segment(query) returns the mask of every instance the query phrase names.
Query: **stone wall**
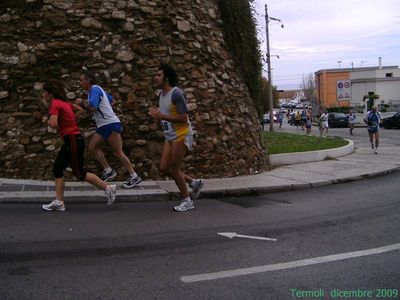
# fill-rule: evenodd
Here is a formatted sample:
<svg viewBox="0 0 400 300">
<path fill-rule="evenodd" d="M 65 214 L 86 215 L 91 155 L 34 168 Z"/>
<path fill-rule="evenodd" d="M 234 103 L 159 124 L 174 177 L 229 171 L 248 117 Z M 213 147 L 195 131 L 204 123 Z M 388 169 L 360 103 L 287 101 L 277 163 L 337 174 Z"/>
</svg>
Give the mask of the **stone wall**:
<svg viewBox="0 0 400 300">
<path fill-rule="evenodd" d="M 265 169 L 265 159 L 259 123 L 247 90 L 236 71 L 228 49 L 225 45 L 217 3 L 211 0 L 113 0 L 103 1 L 63 0 L 1 0 L 0 8 L 0 177 L 17 178 L 52 179 L 51 166 L 61 142 L 59 135 L 45 126 L 46 111 L 41 105 L 40 99 L 41 87 L 47 78 L 62 78 L 69 88 L 68 98 L 85 97 L 79 86 L 78 79 L 83 66 L 91 69 L 98 75 L 101 85 L 117 99 L 116 111 L 123 123 L 124 150 L 132 160 L 138 172 L 146 178 L 159 178 L 158 165 L 163 142 L 163 135 L 160 127 L 155 127 L 153 121 L 147 114 L 149 108 L 157 104 L 152 79 L 161 61 L 171 63 L 178 70 L 180 85 L 187 94 L 191 120 L 195 130 L 195 147 L 185 160 L 185 169 L 190 174 L 205 178 L 249 174 Z M 87 139 L 93 134 L 94 124 L 87 116 L 78 121 Z M 100 172 L 99 164 L 88 155 L 87 164 L 91 171 Z M 116 167 L 121 179 L 125 176 L 118 161 L 110 157 L 110 162 Z"/>
</svg>

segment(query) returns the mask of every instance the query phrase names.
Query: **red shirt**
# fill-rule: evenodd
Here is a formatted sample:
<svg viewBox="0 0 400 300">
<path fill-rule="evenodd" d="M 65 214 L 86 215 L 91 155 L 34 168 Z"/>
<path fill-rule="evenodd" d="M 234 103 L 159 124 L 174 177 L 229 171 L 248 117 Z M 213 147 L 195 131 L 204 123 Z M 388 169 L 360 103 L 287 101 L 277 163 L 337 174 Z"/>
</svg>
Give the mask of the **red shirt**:
<svg viewBox="0 0 400 300">
<path fill-rule="evenodd" d="M 62 137 L 69 134 L 79 134 L 80 130 L 77 124 L 72 104 L 58 99 L 53 99 L 50 106 L 49 111 L 49 115 L 58 115 L 58 126 L 60 133 Z"/>
</svg>

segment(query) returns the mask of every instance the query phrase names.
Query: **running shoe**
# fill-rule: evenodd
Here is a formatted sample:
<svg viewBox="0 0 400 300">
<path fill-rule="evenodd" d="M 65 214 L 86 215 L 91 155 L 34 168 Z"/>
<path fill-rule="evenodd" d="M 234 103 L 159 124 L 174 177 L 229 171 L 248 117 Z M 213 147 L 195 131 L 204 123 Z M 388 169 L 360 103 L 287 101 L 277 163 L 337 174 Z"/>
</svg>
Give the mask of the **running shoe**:
<svg viewBox="0 0 400 300">
<path fill-rule="evenodd" d="M 105 192 L 107 199 L 107 203 L 108 205 L 112 205 L 114 202 L 116 198 L 117 185 L 108 185 L 105 191 Z"/>
<path fill-rule="evenodd" d="M 122 184 L 122 187 L 127 188 L 132 188 L 139 184 L 142 180 L 143 179 L 139 176 L 134 176 L 136 177 L 129 176 L 126 182 Z"/>
<path fill-rule="evenodd" d="M 55 200 L 50 203 L 45 205 L 42 205 L 42 209 L 48 211 L 65 211 L 65 206 L 63 202 L 61 202 L 61 204 Z"/>
<path fill-rule="evenodd" d="M 188 200 L 186 200 L 182 201 L 180 205 L 174 207 L 174 210 L 178 212 L 183 212 L 188 211 L 194 209 L 194 205 L 192 200 L 190 199 Z"/>
<path fill-rule="evenodd" d="M 101 179 L 106 182 L 109 181 L 113 180 L 117 175 L 116 171 L 114 170 L 110 170 L 112 171 L 108 172 L 104 170 L 102 174 Z"/>
</svg>

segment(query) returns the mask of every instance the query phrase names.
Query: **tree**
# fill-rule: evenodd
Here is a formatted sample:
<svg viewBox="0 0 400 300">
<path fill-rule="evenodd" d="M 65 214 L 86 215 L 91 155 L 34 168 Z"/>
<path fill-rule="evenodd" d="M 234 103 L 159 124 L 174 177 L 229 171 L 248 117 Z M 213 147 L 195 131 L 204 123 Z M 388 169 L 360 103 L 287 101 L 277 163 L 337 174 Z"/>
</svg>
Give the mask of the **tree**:
<svg viewBox="0 0 400 300">
<path fill-rule="evenodd" d="M 313 73 L 306 74 L 308 75 L 303 74 L 302 81 L 300 85 L 300 87 L 302 90 L 304 94 L 305 98 L 306 98 L 310 101 L 312 101 L 314 99 L 314 95 L 315 85 L 314 77 Z"/>
<path fill-rule="evenodd" d="M 269 102 L 268 83 L 268 79 L 267 79 L 263 77 L 262 79 L 261 88 L 261 93 L 259 101 L 258 99 L 257 107 L 262 108 L 257 111 L 262 114 L 267 113 L 265 112 L 269 111 L 269 105 L 268 107 Z M 277 88 L 276 86 L 272 86 L 273 100 L 273 105 L 275 108 L 278 104 L 278 95 Z"/>
</svg>

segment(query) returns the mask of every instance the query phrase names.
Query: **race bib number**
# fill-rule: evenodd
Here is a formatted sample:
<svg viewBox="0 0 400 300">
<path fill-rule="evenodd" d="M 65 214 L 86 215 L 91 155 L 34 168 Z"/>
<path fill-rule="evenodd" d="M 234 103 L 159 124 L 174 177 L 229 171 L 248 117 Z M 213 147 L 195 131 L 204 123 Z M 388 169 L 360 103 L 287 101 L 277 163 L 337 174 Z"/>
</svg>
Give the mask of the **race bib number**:
<svg viewBox="0 0 400 300">
<path fill-rule="evenodd" d="M 166 132 L 169 130 L 169 123 L 165 121 L 161 121 L 161 125 L 165 133 Z"/>
</svg>

